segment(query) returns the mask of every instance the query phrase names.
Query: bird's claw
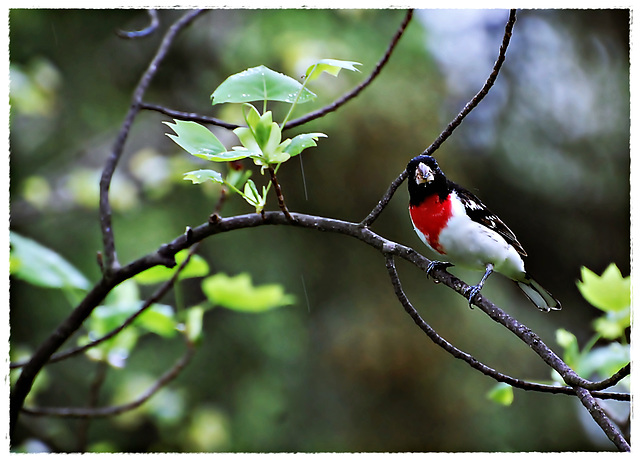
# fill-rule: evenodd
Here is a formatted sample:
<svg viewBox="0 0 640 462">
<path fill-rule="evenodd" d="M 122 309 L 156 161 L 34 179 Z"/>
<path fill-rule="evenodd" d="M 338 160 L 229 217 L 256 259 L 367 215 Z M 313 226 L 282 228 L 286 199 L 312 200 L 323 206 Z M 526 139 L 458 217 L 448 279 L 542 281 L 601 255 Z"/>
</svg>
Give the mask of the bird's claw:
<svg viewBox="0 0 640 462">
<path fill-rule="evenodd" d="M 451 264 L 453 263 L 432 260 L 429 264 L 426 270 L 427 277 L 432 277 L 431 272 L 435 269 L 444 269 L 455 265 Z"/>
<path fill-rule="evenodd" d="M 469 307 L 473 310 L 472 301 L 480 292 L 483 286 L 477 285 L 474 286 L 471 286 L 466 290 L 464 295 L 468 299 Z"/>
</svg>

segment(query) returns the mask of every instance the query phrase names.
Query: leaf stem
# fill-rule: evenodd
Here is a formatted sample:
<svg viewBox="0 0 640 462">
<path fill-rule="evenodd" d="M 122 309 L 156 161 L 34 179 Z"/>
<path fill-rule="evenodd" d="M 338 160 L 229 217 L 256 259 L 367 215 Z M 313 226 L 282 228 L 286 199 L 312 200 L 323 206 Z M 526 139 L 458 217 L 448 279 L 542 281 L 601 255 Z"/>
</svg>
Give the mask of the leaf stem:
<svg viewBox="0 0 640 462">
<path fill-rule="evenodd" d="M 295 108 L 302 93 L 305 90 L 308 80 L 315 70 L 318 64 L 315 64 L 312 71 L 307 73 L 303 82 L 289 110 L 280 126 L 282 128 L 284 127 L 292 114 L 294 109 Z"/>
</svg>

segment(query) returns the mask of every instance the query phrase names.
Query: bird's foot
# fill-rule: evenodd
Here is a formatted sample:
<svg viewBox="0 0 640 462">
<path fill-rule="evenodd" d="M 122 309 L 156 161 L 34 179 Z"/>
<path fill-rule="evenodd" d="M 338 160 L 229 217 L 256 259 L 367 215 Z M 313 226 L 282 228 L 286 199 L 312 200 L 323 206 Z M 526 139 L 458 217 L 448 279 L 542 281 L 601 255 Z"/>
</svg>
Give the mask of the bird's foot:
<svg viewBox="0 0 640 462">
<path fill-rule="evenodd" d="M 431 272 L 435 269 L 446 269 L 446 268 L 454 266 L 452 263 L 432 260 L 429 264 L 426 270 L 427 277 L 432 277 Z M 438 281 L 434 278 L 435 282 L 439 282 Z"/>
<path fill-rule="evenodd" d="M 479 285 L 471 286 L 465 291 L 464 295 L 467 299 L 469 304 L 469 309 L 473 309 L 472 301 L 476 296 L 476 295 L 480 294 L 482 287 L 482 285 L 478 284 Z"/>
</svg>

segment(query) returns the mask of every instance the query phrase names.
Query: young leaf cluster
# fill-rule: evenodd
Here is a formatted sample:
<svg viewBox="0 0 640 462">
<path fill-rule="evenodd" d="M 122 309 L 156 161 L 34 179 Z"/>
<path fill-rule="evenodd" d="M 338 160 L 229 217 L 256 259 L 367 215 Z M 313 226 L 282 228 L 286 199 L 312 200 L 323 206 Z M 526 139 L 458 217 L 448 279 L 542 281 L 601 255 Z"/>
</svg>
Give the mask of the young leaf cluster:
<svg viewBox="0 0 640 462">
<path fill-rule="evenodd" d="M 183 121 L 174 119 L 173 123 L 165 122 L 176 134 L 167 134 L 171 139 L 193 156 L 212 162 L 226 162 L 250 159 L 261 168 L 261 174 L 267 169 L 278 170 L 281 164 L 298 155 L 307 148 L 316 146 L 316 141 L 321 137 L 327 137 L 322 133 L 304 133 L 291 138 L 283 139 L 282 130 L 297 105 L 315 100 L 316 95 L 306 88 L 308 83 L 324 72 L 337 76 L 341 69 L 356 70 L 357 62 L 328 59 L 322 59 L 308 67 L 303 83 L 263 66 L 254 67 L 228 77 L 211 95 L 213 105 L 225 103 L 243 103 L 243 115 L 246 126 L 236 128 L 233 132 L 238 138 L 240 144 L 227 149 L 219 139 L 204 126 L 192 121 Z M 240 175 L 231 169 L 226 177 L 216 170 L 204 169 L 186 173 L 183 179 L 190 180 L 195 184 L 212 181 L 225 185 L 245 199 L 259 213 L 264 209 L 271 182 L 259 190 L 248 174 Z M 287 103 L 291 105 L 287 114 L 282 122 L 278 123 L 273 120 L 273 112 L 266 109 L 269 101 L 277 101 Z M 262 101 L 262 113 L 250 102 Z"/>
<path fill-rule="evenodd" d="M 626 329 L 630 327 L 631 297 L 630 276 L 622 277 L 620 270 L 612 262 L 600 276 L 585 267 L 581 268 L 581 280 L 577 282 L 578 289 L 586 300 L 593 306 L 605 314 L 594 320 L 593 325 L 595 333 L 585 346 L 580 350 L 576 336 L 567 330 L 559 329 L 556 333 L 556 341 L 564 350 L 563 358 L 565 362 L 583 377 L 598 376 L 602 378 L 610 376 L 630 362 L 630 347 L 626 338 Z M 607 345 L 595 347 L 596 343 L 602 339 L 610 341 Z"/>
<path fill-rule="evenodd" d="M 605 314 L 594 320 L 593 325 L 595 333 L 581 350 L 576 336 L 568 330 L 559 328 L 556 332 L 556 341 L 563 349 L 562 360 L 582 377 L 597 377 L 601 379 L 611 376 L 630 362 L 630 346 L 626 339 L 626 329 L 630 327 L 631 297 L 630 276 L 622 277 L 620 270 L 612 262 L 600 276 L 583 266 L 581 270 L 581 280 L 577 281 L 577 287 L 583 296 L 590 304 Z M 488 393 L 487 397 L 496 403 L 509 406 L 514 399 L 510 385 L 498 384 Z M 553 381 L 560 383 L 564 381 L 557 372 L 553 371 L 552 375 Z M 595 346 L 599 340 L 607 340 L 611 342 L 604 346 Z M 628 376 L 620 384 L 629 388 Z"/>
</svg>

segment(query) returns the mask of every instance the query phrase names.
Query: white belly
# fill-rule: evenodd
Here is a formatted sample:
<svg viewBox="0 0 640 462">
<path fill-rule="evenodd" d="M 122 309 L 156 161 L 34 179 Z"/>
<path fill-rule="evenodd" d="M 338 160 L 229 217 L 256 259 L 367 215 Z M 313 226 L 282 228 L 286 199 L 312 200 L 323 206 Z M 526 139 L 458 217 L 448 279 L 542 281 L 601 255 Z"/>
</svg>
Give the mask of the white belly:
<svg viewBox="0 0 640 462">
<path fill-rule="evenodd" d="M 453 206 L 463 210 L 453 210 L 453 215 L 447 224 L 446 228 L 440 233 L 439 242 L 445 252 L 446 259 L 452 263 L 462 266 L 483 271 L 489 263 L 494 265 L 494 270 L 514 279 L 520 279 L 525 273 L 523 260 L 516 250 L 499 234 L 484 226 L 471 220 L 464 211 L 464 207 L 456 201 Z"/>
</svg>

